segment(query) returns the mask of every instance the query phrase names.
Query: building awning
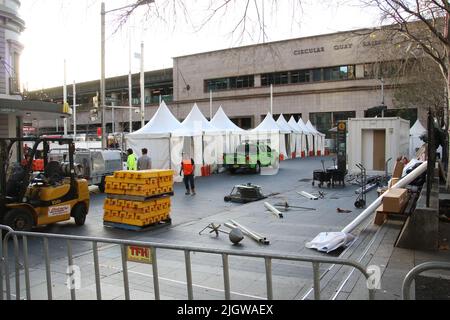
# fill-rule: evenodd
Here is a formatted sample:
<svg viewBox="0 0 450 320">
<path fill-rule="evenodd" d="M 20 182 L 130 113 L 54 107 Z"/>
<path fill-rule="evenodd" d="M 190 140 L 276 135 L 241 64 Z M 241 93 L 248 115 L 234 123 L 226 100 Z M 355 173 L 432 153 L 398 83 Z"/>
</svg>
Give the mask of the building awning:
<svg viewBox="0 0 450 320">
<path fill-rule="evenodd" d="M 70 116 L 70 113 L 65 113 L 63 109 L 63 105 L 50 102 L 41 101 L 4 99 L 0 99 L 0 114 L 13 114 L 17 116 L 22 116 L 25 122 L 28 118 L 31 122 L 31 120 L 51 120 L 55 119 L 66 118 Z"/>
</svg>

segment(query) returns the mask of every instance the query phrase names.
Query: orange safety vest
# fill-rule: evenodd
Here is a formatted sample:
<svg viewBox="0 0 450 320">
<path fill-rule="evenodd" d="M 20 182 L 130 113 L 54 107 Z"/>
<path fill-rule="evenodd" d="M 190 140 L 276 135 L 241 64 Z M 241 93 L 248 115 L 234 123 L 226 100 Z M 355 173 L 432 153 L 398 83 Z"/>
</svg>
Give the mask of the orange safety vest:
<svg viewBox="0 0 450 320">
<path fill-rule="evenodd" d="M 182 163 L 183 174 L 186 176 L 187 175 L 192 175 L 194 170 L 194 165 L 193 165 L 191 160 L 183 160 Z"/>
</svg>

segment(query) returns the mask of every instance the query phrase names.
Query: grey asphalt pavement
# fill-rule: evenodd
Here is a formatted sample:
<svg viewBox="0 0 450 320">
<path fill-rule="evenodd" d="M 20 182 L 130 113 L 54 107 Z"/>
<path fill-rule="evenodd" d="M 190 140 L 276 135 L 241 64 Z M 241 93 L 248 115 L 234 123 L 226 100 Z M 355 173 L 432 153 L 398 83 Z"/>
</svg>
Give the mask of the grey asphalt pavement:
<svg viewBox="0 0 450 320">
<path fill-rule="evenodd" d="M 287 160 L 282 162 L 278 175 L 272 176 L 239 173 L 233 175 L 226 173 L 196 179 L 197 196 L 185 196 L 183 184 L 175 184 L 175 195 L 172 199 L 171 225 L 144 232 L 134 232 L 103 227 L 103 203 L 105 195 L 92 191 L 90 211 L 85 226 L 77 227 L 72 221 L 36 229 L 37 232 L 147 241 L 157 243 L 167 243 L 219 249 L 223 248 L 247 252 L 251 251 L 270 253 L 313 255 L 324 255 L 305 248 L 305 243 L 323 231 L 339 231 L 362 211 L 354 207 L 356 186 L 321 188 L 311 186 L 312 171 L 322 168 L 320 160 L 324 159 L 326 167 L 333 165 L 331 157 Z M 248 258 L 238 258 L 230 257 L 232 299 L 264 299 L 266 294 L 265 262 Z M 273 262 L 274 293 L 276 299 L 299 299 L 308 291 L 312 280 L 311 264 L 281 261 Z M 198 299 L 223 299 L 223 283 L 220 256 L 192 254 L 194 296 Z M 161 250 L 157 252 L 162 299 L 186 299 L 186 277 L 183 252 Z M 100 268 L 102 280 L 103 299 L 123 299 L 123 278 L 119 246 L 102 244 L 100 248 Z M 233 219 L 270 239 L 270 245 L 264 246 L 246 237 L 239 246 L 232 246 L 226 234 L 221 234 L 217 237 L 206 232 L 202 236 L 197 233 L 210 223 L 222 224 Z M 70 293 L 65 286 L 67 261 L 67 247 L 65 241 L 49 239 L 54 298 L 70 299 Z M 73 242 L 74 263 L 80 267 L 83 275 L 83 286 L 77 293 L 78 298 L 95 299 L 95 282 L 91 249 L 93 244 L 86 242 Z M 30 259 L 33 298 L 46 299 L 45 265 L 43 259 L 42 240 L 29 238 L 28 243 Z M 148 265 L 128 263 L 132 299 L 154 299 L 152 269 Z M 229 193 L 234 185 L 249 182 L 262 186 L 264 193 L 271 196 L 265 200 L 244 205 L 224 202 L 223 197 Z M 296 210 L 285 212 L 282 220 L 265 210 L 264 201 L 274 204 L 283 201 L 288 201 L 290 205 L 309 207 L 317 209 L 306 211 Z M 310 200 L 298 195 L 298 190 L 317 194 L 319 190 L 325 193 L 325 199 Z M 337 207 L 352 211 L 348 213 L 337 213 Z M 375 191 L 368 194 L 368 202 L 375 197 Z M 321 265 L 321 272 L 325 271 L 329 266 Z M 360 237 L 361 248 L 366 238 Z M 374 231 L 364 230 L 369 236 Z"/>
</svg>

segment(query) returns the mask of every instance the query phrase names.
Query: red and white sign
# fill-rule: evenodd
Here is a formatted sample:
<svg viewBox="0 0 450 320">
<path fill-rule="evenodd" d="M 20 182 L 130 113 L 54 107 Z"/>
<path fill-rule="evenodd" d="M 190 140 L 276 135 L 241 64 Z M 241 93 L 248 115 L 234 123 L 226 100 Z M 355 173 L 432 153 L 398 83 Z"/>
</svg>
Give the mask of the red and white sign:
<svg viewBox="0 0 450 320">
<path fill-rule="evenodd" d="M 35 131 L 37 131 L 35 127 L 29 126 L 23 126 L 23 133 L 26 134 L 33 134 L 37 132 Z"/>
<path fill-rule="evenodd" d="M 66 215 L 68 215 L 70 214 L 71 206 L 69 205 L 63 205 L 65 206 L 60 206 L 50 207 L 48 212 L 48 216 L 51 217 Z"/>
</svg>

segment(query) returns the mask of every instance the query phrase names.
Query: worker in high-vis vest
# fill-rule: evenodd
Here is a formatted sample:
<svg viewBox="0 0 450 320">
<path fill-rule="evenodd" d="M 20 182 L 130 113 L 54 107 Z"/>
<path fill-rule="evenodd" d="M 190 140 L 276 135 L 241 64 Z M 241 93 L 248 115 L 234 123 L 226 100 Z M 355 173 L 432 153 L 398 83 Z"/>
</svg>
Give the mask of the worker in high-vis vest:
<svg viewBox="0 0 450 320">
<path fill-rule="evenodd" d="M 135 154 L 134 154 L 132 149 L 131 148 L 127 150 L 128 157 L 127 158 L 127 169 L 129 170 L 136 171 L 137 169 L 137 159 Z"/>
<path fill-rule="evenodd" d="M 183 154 L 183 159 L 181 165 L 180 175 L 183 174 L 183 180 L 185 184 L 186 190 L 185 196 L 186 195 L 196 195 L 195 188 L 194 180 L 195 166 L 193 159 L 190 159 Z"/>
</svg>

